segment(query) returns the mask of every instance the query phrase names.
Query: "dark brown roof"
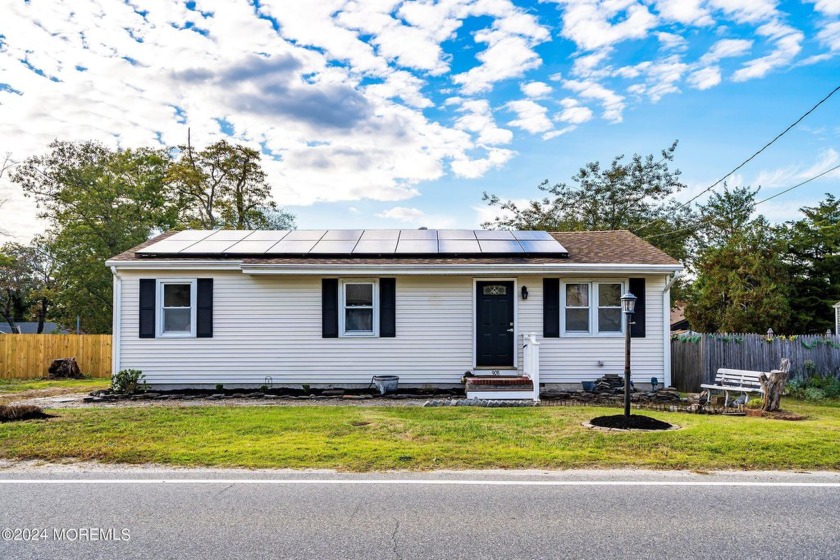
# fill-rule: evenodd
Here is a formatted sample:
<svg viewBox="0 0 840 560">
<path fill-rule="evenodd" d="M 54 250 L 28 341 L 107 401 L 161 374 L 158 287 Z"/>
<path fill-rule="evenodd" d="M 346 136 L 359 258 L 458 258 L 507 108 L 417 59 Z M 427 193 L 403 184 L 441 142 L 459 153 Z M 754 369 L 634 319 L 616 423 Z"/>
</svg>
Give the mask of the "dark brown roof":
<svg viewBox="0 0 840 560">
<path fill-rule="evenodd" d="M 396 265 L 456 265 L 473 264 L 502 265 L 563 263 L 574 264 L 630 264 L 653 265 L 679 265 L 680 263 L 652 245 L 625 229 L 615 231 L 554 232 L 550 234 L 568 250 L 568 257 L 544 256 L 517 257 L 511 256 L 476 257 L 307 257 L 294 256 L 250 257 L 174 257 L 170 255 L 158 257 L 135 255 L 137 251 L 174 234 L 174 230 L 165 233 L 112 258 L 112 261 L 162 260 L 196 261 L 221 260 L 242 261 L 249 264 L 326 265 L 365 265 L 386 263 Z"/>
</svg>

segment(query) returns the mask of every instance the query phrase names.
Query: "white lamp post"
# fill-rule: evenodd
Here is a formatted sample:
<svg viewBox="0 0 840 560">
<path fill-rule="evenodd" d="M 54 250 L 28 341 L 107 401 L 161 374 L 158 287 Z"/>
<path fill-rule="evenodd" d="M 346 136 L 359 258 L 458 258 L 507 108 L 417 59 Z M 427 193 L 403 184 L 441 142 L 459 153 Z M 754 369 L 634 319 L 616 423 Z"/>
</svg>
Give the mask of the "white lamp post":
<svg viewBox="0 0 840 560">
<path fill-rule="evenodd" d="M 632 316 L 635 311 L 636 296 L 628 292 L 621 296 L 622 308 L 625 318 L 625 353 L 624 384 L 625 384 L 624 415 L 625 429 L 629 429 L 630 415 L 630 388 L 631 366 L 631 332 Z"/>
</svg>

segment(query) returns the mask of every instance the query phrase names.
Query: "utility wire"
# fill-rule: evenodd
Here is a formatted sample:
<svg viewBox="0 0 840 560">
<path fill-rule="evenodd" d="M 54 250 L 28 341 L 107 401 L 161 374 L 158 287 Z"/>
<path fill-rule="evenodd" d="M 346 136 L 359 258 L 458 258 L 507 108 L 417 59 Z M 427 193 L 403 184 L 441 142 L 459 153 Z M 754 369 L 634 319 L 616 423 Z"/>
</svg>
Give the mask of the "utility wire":
<svg viewBox="0 0 840 560">
<path fill-rule="evenodd" d="M 819 174 L 790 187 L 771 196 L 751 204 L 753 209 L 759 205 L 782 195 L 831 173 L 836 170 L 840 169 L 840 164 L 839 164 Z M 695 231 L 706 225 L 711 221 L 711 217 L 705 219 L 703 223 L 697 224 L 688 228 L 647 236 L 643 239 L 648 240 L 675 234 Z"/>
<path fill-rule="evenodd" d="M 680 204 L 675 211 L 688 205 L 704 194 L 710 191 L 724 181 L 733 174 L 739 170 L 773 144 L 813 112 L 836 93 L 840 90 L 840 84 L 791 124 L 744 161 L 714 183 L 684 203 Z M 652 225 L 653 221 L 642 228 Z"/>
</svg>

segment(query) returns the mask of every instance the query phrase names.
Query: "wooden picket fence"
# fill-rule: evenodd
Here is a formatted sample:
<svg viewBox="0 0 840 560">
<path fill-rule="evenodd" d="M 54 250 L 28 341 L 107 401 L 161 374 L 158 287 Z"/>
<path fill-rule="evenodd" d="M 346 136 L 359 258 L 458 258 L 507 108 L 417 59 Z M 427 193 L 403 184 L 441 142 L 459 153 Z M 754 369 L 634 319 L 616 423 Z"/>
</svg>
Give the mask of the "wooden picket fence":
<svg viewBox="0 0 840 560">
<path fill-rule="evenodd" d="M 805 361 L 813 361 L 813 372 L 824 375 L 829 374 L 840 375 L 840 337 L 835 336 L 807 335 L 792 337 L 773 337 L 757 334 L 709 334 L 689 333 L 671 339 L 671 356 L 673 385 L 680 391 L 697 392 L 703 383 L 712 383 L 718 369 L 723 368 L 768 372 L 779 367 L 782 358 L 788 358 L 791 363 L 792 376 L 806 375 Z"/>
<path fill-rule="evenodd" d="M 85 375 L 102 378 L 111 377 L 111 359 L 112 335 L 37 334 L 0 335 L 0 379 L 20 379 L 44 377 L 48 375 L 48 368 L 53 360 L 59 358 L 74 357 Z"/>
</svg>

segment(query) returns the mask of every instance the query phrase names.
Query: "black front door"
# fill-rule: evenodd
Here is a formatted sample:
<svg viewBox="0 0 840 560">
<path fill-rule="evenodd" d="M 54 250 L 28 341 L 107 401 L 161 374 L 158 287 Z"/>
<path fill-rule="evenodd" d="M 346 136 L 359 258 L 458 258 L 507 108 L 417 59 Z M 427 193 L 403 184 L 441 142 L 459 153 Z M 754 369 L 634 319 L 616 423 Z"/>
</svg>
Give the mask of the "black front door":
<svg viewBox="0 0 840 560">
<path fill-rule="evenodd" d="M 504 368 L 513 366 L 514 338 L 514 291 L 513 282 L 507 281 L 482 281 L 476 283 L 476 300 L 477 304 L 476 321 L 476 358 L 478 367 L 495 367 Z"/>
</svg>

